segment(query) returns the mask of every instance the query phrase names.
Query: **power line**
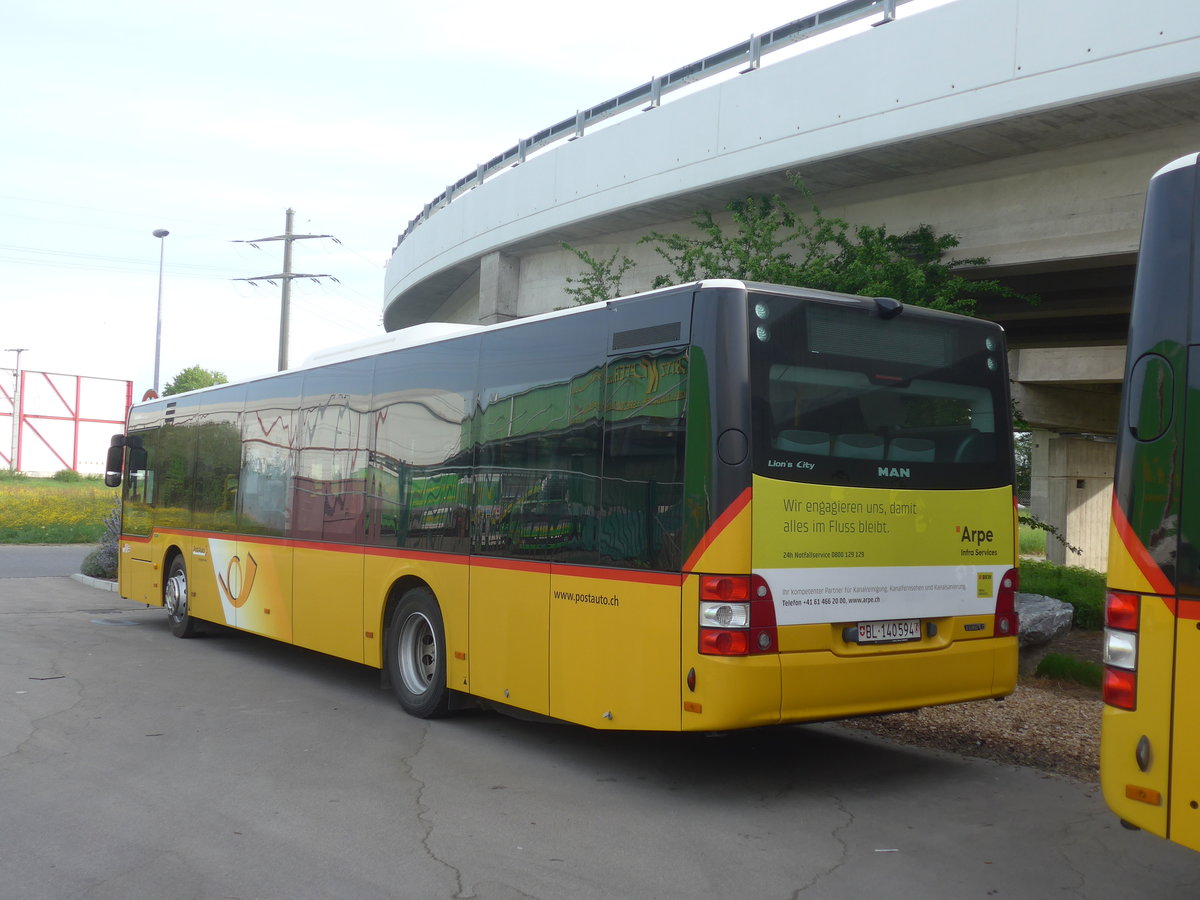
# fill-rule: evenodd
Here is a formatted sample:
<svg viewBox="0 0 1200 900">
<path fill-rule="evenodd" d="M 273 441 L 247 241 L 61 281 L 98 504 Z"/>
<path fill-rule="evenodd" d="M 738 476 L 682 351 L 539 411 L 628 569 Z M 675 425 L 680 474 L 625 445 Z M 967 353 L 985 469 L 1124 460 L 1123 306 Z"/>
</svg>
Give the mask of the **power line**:
<svg viewBox="0 0 1200 900">
<path fill-rule="evenodd" d="M 127 263 L 132 265 L 122 268 L 111 266 L 93 266 L 81 262 L 74 266 L 80 268 L 97 268 L 103 270 L 136 272 L 153 265 L 153 261 L 139 258 L 119 257 L 16 245 L 0 244 L 0 251 L 34 254 L 35 258 L 25 259 L 19 256 L 0 256 L 0 260 L 21 264 L 38 265 L 71 266 L 62 260 L 75 260 L 114 264 Z M 180 263 L 172 265 L 172 269 L 190 269 L 199 271 L 228 272 L 230 267 Z M 39 256 L 51 259 L 38 259 Z"/>
<path fill-rule="evenodd" d="M 278 365 L 279 372 L 287 369 L 288 354 L 291 281 L 296 278 L 306 278 L 316 282 L 323 277 L 338 281 L 335 277 L 326 273 L 320 274 L 293 273 L 291 268 L 292 260 L 292 243 L 297 240 L 323 238 L 328 238 L 340 243 L 336 238 L 329 234 L 316 235 L 312 234 L 300 235 L 292 233 L 295 211 L 289 207 L 286 211 L 285 220 L 285 232 L 281 235 L 249 240 L 238 240 L 234 243 L 247 243 L 254 247 L 261 243 L 276 241 L 284 241 L 283 270 L 277 274 L 234 279 L 248 282 L 267 281 L 272 284 L 277 280 L 281 282 L 281 308 Z"/>
<path fill-rule="evenodd" d="M 0 255 L 0 262 L 61 270 L 89 271 L 122 274 L 146 274 L 152 263 L 144 262 L 138 268 L 122 265 L 105 265 L 100 263 L 74 262 L 55 259 L 25 259 L 18 257 Z M 203 272 L 179 272 L 174 270 L 181 268 L 212 269 L 214 273 L 223 270 L 217 267 L 191 266 L 183 264 L 174 264 L 171 268 L 173 276 L 205 279 L 224 278 L 225 276 Z"/>
<path fill-rule="evenodd" d="M 365 336 L 376 334 L 381 323 L 381 313 L 372 321 L 367 321 L 350 318 L 312 301 L 308 298 L 302 296 L 293 298 L 296 307 L 305 311 L 307 315 L 319 318 L 333 325 L 359 332 Z"/>
<path fill-rule="evenodd" d="M 157 214 L 152 215 L 146 213 L 67 203 L 6 194 L 0 194 L 0 199 L 31 203 L 44 205 L 124 216 L 142 219 L 155 218 Z M 215 228 L 224 228 L 225 226 L 214 223 L 191 219 L 180 219 L 175 216 L 171 216 L 173 221 L 178 221 Z M 102 227 L 111 229 L 111 223 L 98 223 L 94 226 L 89 223 L 68 222 L 64 224 L 81 225 L 87 227 Z M 12 213 L 0 212 L 0 215 L 17 218 L 31 218 Z M 40 220 L 53 222 L 57 220 Z"/>
</svg>

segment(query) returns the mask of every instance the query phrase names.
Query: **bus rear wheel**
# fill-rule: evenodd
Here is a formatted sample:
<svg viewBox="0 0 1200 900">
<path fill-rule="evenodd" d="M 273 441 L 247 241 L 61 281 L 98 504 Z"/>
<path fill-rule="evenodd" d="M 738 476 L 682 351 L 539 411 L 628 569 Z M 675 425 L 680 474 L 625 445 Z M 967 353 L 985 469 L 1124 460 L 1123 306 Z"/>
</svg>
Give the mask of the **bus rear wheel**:
<svg viewBox="0 0 1200 900">
<path fill-rule="evenodd" d="M 409 714 L 421 718 L 435 718 L 447 714 L 449 694 L 446 684 L 446 668 L 444 626 L 439 606 L 432 592 L 423 587 L 411 589 L 404 593 L 394 610 L 389 624 L 387 662 L 389 678 L 400 704 Z"/>
<path fill-rule="evenodd" d="M 197 621 L 190 616 L 188 609 L 188 592 L 186 566 L 181 556 L 174 556 L 168 570 L 168 576 L 163 588 L 164 607 L 167 612 L 170 630 L 178 638 L 191 638 L 199 632 Z"/>
</svg>

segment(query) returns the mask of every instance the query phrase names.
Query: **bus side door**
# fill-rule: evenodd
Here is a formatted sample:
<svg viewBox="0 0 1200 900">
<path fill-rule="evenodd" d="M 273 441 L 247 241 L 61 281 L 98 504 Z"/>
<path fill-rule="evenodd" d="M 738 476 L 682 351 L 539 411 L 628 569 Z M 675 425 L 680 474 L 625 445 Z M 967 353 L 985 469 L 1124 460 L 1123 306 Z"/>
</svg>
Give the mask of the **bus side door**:
<svg viewBox="0 0 1200 900">
<path fill-rule="evenodd" d="M 478 696 L 545 715 L 549 713 L 549 564 L 511 559 L 485 559 L 474 557 L 470 572 L 469 655 L 471 692 Z"/>
</svg>

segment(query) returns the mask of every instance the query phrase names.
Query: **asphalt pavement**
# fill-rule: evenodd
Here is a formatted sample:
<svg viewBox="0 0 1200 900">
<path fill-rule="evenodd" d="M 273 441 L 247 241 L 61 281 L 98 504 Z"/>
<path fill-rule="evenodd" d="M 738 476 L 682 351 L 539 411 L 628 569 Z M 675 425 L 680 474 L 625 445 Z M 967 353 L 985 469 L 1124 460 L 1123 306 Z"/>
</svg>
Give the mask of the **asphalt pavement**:
<svg viewBox="0 0 1200 900">
<path fill-rule="evenodd" d="M 0 583 L 0 897 L 124 900 L 128 898 L 474 898 L 478 900 L 738 897 L 927 900 L 1042 898 L 1192 900 L 1200 895 L 1200 854 L 1120 827 L 1095 786 L 1023 768 L 897 745 L 832 724 L 753 730 L 720 736 L 600 732 L 473 711 L 433 722 L 406 717 L 370 668 L 223 628 L 189 641 L 172 637 L 162 610 L 133 603 L 64 576 L 7 576 Z M 57 556 L 50 548 L 0 548 L 3 571 L 45 571 Z M 79 546 L 57 558 L 60 568 L 87 551 Z"/>
<path fill-rule="evenodd" d="M 43 545 L 1 544 L 0 549 L 0 579 L 69 576 L 79 573 L 82 560 L 94 549 L 95 545 L 87 544 Z"/>
</svg>

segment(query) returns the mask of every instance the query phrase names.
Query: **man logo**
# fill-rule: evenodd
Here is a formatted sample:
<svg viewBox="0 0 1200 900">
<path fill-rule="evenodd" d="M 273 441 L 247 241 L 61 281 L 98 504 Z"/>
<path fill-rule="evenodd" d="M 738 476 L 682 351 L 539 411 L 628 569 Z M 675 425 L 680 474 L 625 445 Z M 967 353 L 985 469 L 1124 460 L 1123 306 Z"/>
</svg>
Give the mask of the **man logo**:
<svg viewBox="0 0 1200 900">
<path fill-rule="evenodd" d="M 895 467 L 879 466 L 877 472 L 878 477 L 903 478 L 907 478 L 911 477 L 910 469 L 906 467 Z"/>
</svg>

